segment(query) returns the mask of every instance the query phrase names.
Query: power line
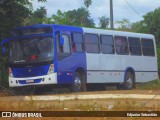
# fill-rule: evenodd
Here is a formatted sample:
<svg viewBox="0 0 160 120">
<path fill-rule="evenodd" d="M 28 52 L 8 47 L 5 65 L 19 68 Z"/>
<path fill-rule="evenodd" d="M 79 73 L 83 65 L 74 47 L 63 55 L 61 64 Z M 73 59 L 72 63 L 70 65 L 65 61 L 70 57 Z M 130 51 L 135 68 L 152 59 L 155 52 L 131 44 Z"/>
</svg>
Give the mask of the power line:
<svg viewBox="0 0 160 120">
<path fill-rule="evenodd" d="M 134 7 L 126 0 L 125 1 L 132 10 L 139 16 L 143 18 L 137 11 L 138 10 L 134 9 Z"/>
</svg>

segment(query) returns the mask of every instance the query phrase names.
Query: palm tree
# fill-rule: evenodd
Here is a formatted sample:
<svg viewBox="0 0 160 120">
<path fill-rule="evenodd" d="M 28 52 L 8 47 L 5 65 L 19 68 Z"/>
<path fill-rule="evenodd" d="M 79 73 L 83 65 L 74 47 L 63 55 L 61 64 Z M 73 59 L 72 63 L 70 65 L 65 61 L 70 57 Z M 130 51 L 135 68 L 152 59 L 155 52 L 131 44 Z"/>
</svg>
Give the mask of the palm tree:
<svg viewBox="0 0 160 120">
<path fill-rule="evenodd" d="M 104 29 L 108 28 L 109 22 L 109 18 L 105 17 L 107 16 L 103 16 L 99 18 L 100 22 L 99 21 L 100 28 Z"/>
<path fill-rule="evenodd" d="M 84 0 L 84 4 L 86 7 L 87 8 L 92 4 L 92 0 Z"/>
</svg>

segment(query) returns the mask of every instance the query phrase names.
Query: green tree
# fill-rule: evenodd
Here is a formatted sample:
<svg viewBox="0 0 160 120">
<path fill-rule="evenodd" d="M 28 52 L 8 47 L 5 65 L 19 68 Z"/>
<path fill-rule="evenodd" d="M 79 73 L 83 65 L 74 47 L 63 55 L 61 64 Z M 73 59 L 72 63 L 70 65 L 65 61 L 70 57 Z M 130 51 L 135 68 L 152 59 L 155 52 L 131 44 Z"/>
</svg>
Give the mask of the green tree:
<svg viewBox="0 0 160 120">
<path fill-rule="evenodd" d="M 47 21 L 47 9 L 46 11 L 45 7 L 40 7 L 39 9 L 38 7 L 36 11 L 32 11 L 34 12 L 30 14 L 29 17 L 28 17 L 24 20 L 23 25 L 27 25 L 40 24 L 48 22 Z"/>
<path fill-rule="evenodd" d="M 21 25 L 22 22 L 24 18 L 28 16 L 28 15 L 31 11 L 30 12 L 31 4 L 27 1 L 20 2 L 17 0 L 2 0 L 0 3 L 0 17 L 1 15 L 0 24 L 0 35 L 1 39 L 8 36 L 9 32 L 10 32 L 11 28 L 13 28 L 17 26 Z"/>
<path fill-rule="evenodd" d="M 29 17 L 29 16 L 32 12 L 32 2 L 29 0 L 0 0 L 0 17 L 1 15 L 0 24 L 0 39 L 2 39 L 8 37 L 10 33 L 11 29 L 15 28 L 15 27 L 23 25 L 24 20 Z M 37 0 L 40 2 L 44 2 L 47 0 Z"/>
<path fill-rule="evenodd" d="M 90 8 L 88 7 L 92 4 L 92 0 L 84 0 L 84 6 L 85 4 L 86 8 Z"/>
<path fill-rule="evenodd" d="M 146 33 L 153 34 L 155 36 L 156 40 L 156 41 L 159 45 L 160 41 L 160 8 L 155 9 L 154 11 L 150 12 L 143 16 L 144 20 L 137 22 L 132 24 L 132 30 L 135 32 Z"/>
<path fill-rule="evenodd" d="M 124 18 L 121 20 L 116 21 L 116 23 L 117 23 L 119 27 L 118 26 L 118 30 L 125 31 L 131 31 L 131 24 L 129 20 Z"/>
<path fill-rule="evenodd" d="M 61 10 L 58 10 L 56 14 L 53 14 L 50 20 L 51 21 L 53 22 L 51 23 L 62 24 L 66 24 L 66 19 L 65 21 L 66 16 L 65 18 L 65 13 L 62 13 Z"/>
<path fill-rule="evenodd" d="M 141 21 L 134 23 L 132 23 L 131 27 L 132 31 L 140 33 L 147 33 L 148 32 L 145 26 L 144 20 L 141 20 Z M 144 29 L 144 27 L 145 27 L 145 28 Z"/>
<path fill-rule="evenodd" d="M 76 9 L 65 12 L 62 13 L 59 9 L 57 12 L 57 14 L 52 15 L 51 19 L 49 20 L 53 22 L 52 23 L 60 24 L 71 25 L 77 26 L 90 27 L 95 27 L 95 23 L 94 23 L 93 19 L 90 18 L 90 14 L 88 10 L 85 8 L 81 7 L 81 8 Z"/>
<path fill-rule="evenodd" d="M 109 22 L 109 18 L 105 17 L 107 16 L 103 16 L 99 18 L 100 21 L 99 22 L 100 28 L 104 29 L 108 28 Z"/>
</svg>

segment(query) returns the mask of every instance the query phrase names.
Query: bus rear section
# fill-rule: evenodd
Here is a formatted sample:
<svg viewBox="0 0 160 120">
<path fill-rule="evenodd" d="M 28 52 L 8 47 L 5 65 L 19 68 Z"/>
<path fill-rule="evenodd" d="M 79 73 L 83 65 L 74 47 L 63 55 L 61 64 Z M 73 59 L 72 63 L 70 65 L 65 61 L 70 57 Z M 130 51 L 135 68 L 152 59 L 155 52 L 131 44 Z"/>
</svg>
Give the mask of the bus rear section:
<svg viewBox="0 0 160 120">
<path fill-rule="evenodd" d="M 86 53 L 87 71 L 87 83 L 94 84 L 100 83 L 101 85 L 110 84 L 114 84 L 119 89 L 132 89 L 134 88 L 136 83 L 141 83 L 159 79 L 158 78 L 157 61 L 156 46 L 155 39 L 153 35 L 147 34 L 143 34 L 127 32 L 116 31 L 106 30 L 95 29 L 87 28 L 83 28 L 84 34 L 84 41 Z"/>
</svg>

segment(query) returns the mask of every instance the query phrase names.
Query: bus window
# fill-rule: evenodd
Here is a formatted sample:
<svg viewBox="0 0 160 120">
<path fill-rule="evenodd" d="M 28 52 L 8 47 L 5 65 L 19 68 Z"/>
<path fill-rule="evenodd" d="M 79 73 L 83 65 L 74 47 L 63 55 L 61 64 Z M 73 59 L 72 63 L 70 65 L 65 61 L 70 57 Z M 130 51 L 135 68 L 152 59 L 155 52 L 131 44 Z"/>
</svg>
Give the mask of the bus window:
<svg viewBox="0 0 160 120">
<path fill-rule="evenodd" d="M 83 35 L 80 33 L 72 33 L 72 51 L 75 52 L 83 52 Z"/>
<path fill-rule="evenodd" d="M 114 46 L 113 37 L 110 35 L 101 35 L 101 47 L 102 45 L 101 49 L 103 50 L 101 50 L 103 54 L 113 54 L 114 52 Z"/>
<path fill-rule="evenodd" d="M 58 58 L 61 59 L 65 58 L 65 57 L 69 56 L 71 51 L 70 50 L 70 40 L 68 35 L 63 34 L 62 36 L 64 39 L 64 43 L 62 47 L 59 43 L 60 39 L 60 38 L 59 34 L 56 35 L 57 43 L 57 48 Z"/>
<path fill-rule="evenodd" d="M 87 33 L 84 35 L 85 45 L 85 49 L 87 53 L 100 53 L 99 46 L 99 39 L 97 34 L 91 34 Z"/>
<path fill-rule="evenodd" d="M 146 39 L 142 38 L 141 40 L 142 46 L 143 55 L 146 56 L 155 56 L 154 46 L 153 41 L 152 39 Z"/>
<path fill-rule="evenodd" d="M 11 42 L 10 45 L 10 61 L 12 61 L 16 60 L 16 59 L 18 56 L 19 55 L 14 53 L 17 53 L 17 50 L 19 46 L 18 46 L 17 42 Z"/>
<path fill-rule="evenodd" d="M 130 54 L 133 55 L 142 55 L 141 46 L 140 39 L 138 38 L 130 37 L 128 38 L 129 46 Z"/>
<path fill-rule="evenodd" d="M 63 52 L 64 53 L 70 53 L 70 47 L 69 36 L 67 35 L 62 35 L 62 36 L 64 39 Z"/>
<path fill-rule="evenodd" d="M 123 54 L 121 55 L 125 54 L 128 54 L 128 49 L 127 38 L 125 37 L 120 36 L 116 36 L 115 39 L 116 53 L 119 54 Z"/>
</svg>

